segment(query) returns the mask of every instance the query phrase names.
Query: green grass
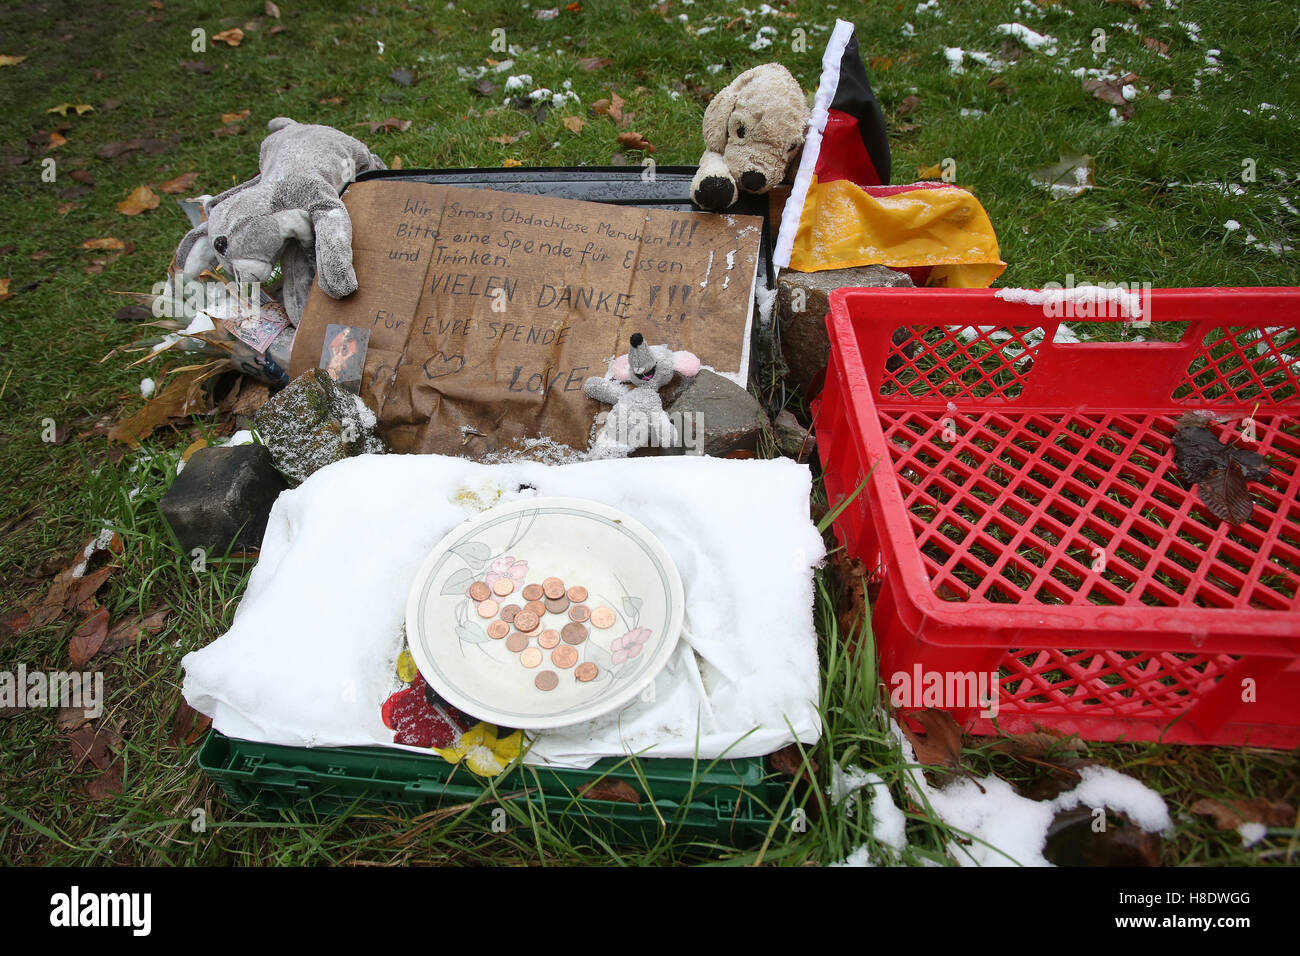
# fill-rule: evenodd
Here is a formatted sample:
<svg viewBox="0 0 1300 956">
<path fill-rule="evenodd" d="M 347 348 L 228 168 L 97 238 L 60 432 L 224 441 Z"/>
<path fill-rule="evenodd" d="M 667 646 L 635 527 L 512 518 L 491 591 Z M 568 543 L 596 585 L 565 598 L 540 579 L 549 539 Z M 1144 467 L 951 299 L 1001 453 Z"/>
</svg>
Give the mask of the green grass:
<svg viewBox="0 0 1300 956">
<path fill-rule="evenodd" d="M 761 846 L 738 851 L 668 831 L 646 847 L 601 846 L 550 826 L 520 801 L 504 800 L 512 827 L 500 835 L 481 825 L 482 804 L 410 819 L 367 811 L 348 819 L 288 815 L 270 823 L 236 809 L 195 766 L 196 748 L 165 744 L 179 699 L 180 656 L 225 632 L 252 565 L 216 559 L 201 576 L 171 546 L 156 508 L 182 450 L 212 423 L 168 430 L 114 463 L 95 423 L 139 406 L 138 380 L 150 371 L 100 359 L 140 331 L 111 317 L 127 300 L 114 292 L 147 290 L 160 279 L 187 222 L 173 199 L 130 219 L 114 208 L 134 187 L 198 171 L 194 192 L 215 193 L 252 175 L 266 121 L 277 115 L 332 125 L 359 136 L 391 165 L 399 155 L 405 167 L 608 164 L 618 150 L 614 123 L 587 111 L 592 101 L 617 90 L 662 164 L 696 163 L 706 94 L 749 66 L 778 58 L 812 91 L 829 27 L 853 5 L 794 0 L 787 18 L 757 17 L 728 31 L 739 5 L 707 0 L 654 12 L 648 3 L 593 3 L 543 22 L 515 2 L 376 4 L 377 15 L 345 3 L 281 4 L 283 32 L 265 17 L 239 47 L 191 51 L 191 30 L 215 32 L 253 20 L 260 3 L 78 4 L 65 0 L 0 12 L 0 54 L 28 56 L 18 67 L 0 67 L 0 245 L 12 295 L 0 307 L 0 612 L 40 592 L 51 559 L 71 554 L 107 520 L 126 546 L 101 597 L 114 621 L 167 606 L 167 627 L 104 663 L 108 719 L 123 721 L 125 788 L 120 798 L 95 803 L 84 792 L 97 771 L 73 770 L 70 751 L 47 710 L 0 718 L 0 861 L 30 863 L 304 864 L 495 863 L 830 863 L 865 845 L 874 860 L 890 860 L 862 812 L 851 817 L 825 796 L 833 763 L 877 771 L 909 818 L 905 863 L 946 862 L 945 845 L 958 835 L 906 796 L 903 760 L 880 706 L 869 633 L 859 627 L 856 656 L 848 654 L 836 612 L 843 599 L 833 574 L 818 574 L 816 614 L 822 659 L 824 739 L 805 753 L 816 785 L 787 782 L 778 822 Z M 1291 4 L 1181 0 L 1177 12 L 1070 0 L 1027 19 L 1010 0 L 944 1 L 943 16 L 878 5 L 858 20 L 859 45 L 875 65 L 872 80 L 890 125 L 896 183 L 948 157 L 991 216 L 1008 266 L 1000 286 L 1090 280 L 1174 286 L 1300 285 L 1300 257 L 1255 250 L 1244 239 L 1300 245 L 1300 229 L 1283 204 L 1300 205 L 1296 126 L 1300 81 L 1293 73 L 1300 23 Z M 1201 796 L 1300 799 L 1296 755 L 1236 749 L 1092 744 L 1088 755 L 1142 779 L 1165 796 L 1178 829 L 1160 850 L 1164 864 L 1295 863 L 1298 831 L 1279 828 L 1253 849 L 1186 810 Z M 1070 68 L 1104 66 L 1141 75 L 1135 118 L 1119 127 L 1057 60 L 1028 52 L 1013 67 L 949 72 L 943 46 L 1001 54 L 995 24 L 1015 20 L 1056 37 Z M 502 106 L 503 90 L 483 99 L 456 72 L 508 57 L 538 85 L 556 89 L 569 79 L 583 104 L 535 118 Z M 73 618 L 0 641 L 0 668 L 65 669 Z M 1055 162 L 1062 150 L 1094 156 L 1096 189 L 1074 200 L 1053 200 L 1028 181 L 1028 170 Z M 965 756 L 971 771 L 1029 786 L 1045 771 L 972 740 Z M 83 241 L 111 235 L 135 247 L 95 275 Z M 110 141 L 181 138 L 163 152 L 100 159 L 95 151 Z M 243 135 L 214 137 L 223 113 L 251 110 Z M 61 102 L 90 103 L 96 111 L 64 120 L 46 111 Z M 372 133 L 361 124 L 391 117 L 412 121 L 408 131 Z M 49 151 L 27 141 L 62 124 L 67 143 Z M 95 177 L 89 194 L 66 200 L 75 168 Z M 1195 77 L 1210 47 L 1221 49 L 1222 73 Z M 64 445 L 41 441 L 45 418 L 72 432 Z M 779 29 L 771 49 L 749 49 L 761 25 Z M 1095 57 L 1088 47 L 1095 26 L 1107 30 L 1107 53 Z M 1241 195 L 1173 183 L 1239 183 Z M 795 809 L 806 811 L 808 829 L 796 834 L 786 824 Z M 191 832 L 192 810 L 207 807 L 207 832 Z M 403 66 L 418 82 L 400 88 L 387 75 Z M 580 57 L 610 57 L 610 65 L 584 73 Z M 562 126 L 569 113 L 589 120 L 579 135 Z M 1168 43 L 1167 58 L 1146 49 L 1142 36 Z M 511 53 L 491 49 L 496 28 L 504 29 Z M 56 181 L 41 181 L 44 158 L 56 160 Z M 895 113 L 907 95 L 921 102 L 906 118 Z M 1242 183 L 1243 160 L 1255 160 L 1256 181 Z M 1202 42 L 1192 42 L 1180 22 L 1198 22 Z M 807 31 L 805 51 L 791 49 L 795 28 Z M 1264 101 L 1278 106 L 1276 120 L 1258 115 Z M 208 63 L 211 73 L 189 72 L 183 61 Z"/>
</svg>

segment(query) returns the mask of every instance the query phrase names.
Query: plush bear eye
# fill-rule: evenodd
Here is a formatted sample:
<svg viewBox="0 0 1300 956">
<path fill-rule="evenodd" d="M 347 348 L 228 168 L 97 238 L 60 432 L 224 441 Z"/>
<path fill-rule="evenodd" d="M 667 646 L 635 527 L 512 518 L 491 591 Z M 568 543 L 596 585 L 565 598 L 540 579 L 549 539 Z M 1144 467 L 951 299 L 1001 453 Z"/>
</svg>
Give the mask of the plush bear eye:
<svg viewBox="0 0 1300 956">
<path fill-rule="evenodd" d="M 746 127 L 741 123 L 737 128 L 737 137 L 743 139 L 746 134 Z"/>
<path fill-rule="evenodd" d="M 228 241 L 226 236 L 222 235 L 215 238 L 213 245 L 215 251 L 219 254 L 223 254 L 226 252 Z"/>
<path fill-rule="evenodd" d="M 799 143 L 794 143 L 789 146 L 788 151 L 793 152 L 797 150 L 799 146 Z"/>
</svg>

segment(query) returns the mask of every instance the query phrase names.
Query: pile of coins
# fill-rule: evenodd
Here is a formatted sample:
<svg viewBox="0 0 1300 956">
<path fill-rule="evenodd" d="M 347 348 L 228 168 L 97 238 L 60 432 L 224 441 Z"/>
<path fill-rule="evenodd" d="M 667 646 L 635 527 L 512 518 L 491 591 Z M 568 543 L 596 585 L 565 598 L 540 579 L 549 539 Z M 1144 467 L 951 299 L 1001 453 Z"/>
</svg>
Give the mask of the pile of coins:
<svg viewBox="0 0 1300 956">
<path fill-rule="evenodd" d="M 606 630 L 616 622 L 616 613 L 609 607 L 601 606 L 591 609 L 584 603 L 588 598 L 588 589 L 580 585 L 567 587 L 559 577 L 548 577 L 540 583 L 525 584 L 519 591 L 524 603 L 500 603 L 516 592 L 515 582 L 507 577 L 499 577 L 489 586 L 486 581 L 476 581 L 468 589 L 469 596 L 476 604 L 479 617 L 489 621 L 486 632 L 494 640 L 504 640 L 507 649 L 517 655 L 521 666 L 531 669 L 539 668 L 545 662 L 548 651 L 550 664 L 562 670 L 572 670 L 574 678 L 580 682 L 590 682 L 599 674 L 598 666 L 591 662 L 578 663 L 579 653 L 576 648 L 589 637 L 588 624 Z M 535 676 L 534 684 L 539 691 L 552 691 L 559 685 L 559 676 L 554 670 L 544 669 Z M 568 621 L 558 631 L 545 625 L 547 615 L 566 615 Z"/>
</svg>

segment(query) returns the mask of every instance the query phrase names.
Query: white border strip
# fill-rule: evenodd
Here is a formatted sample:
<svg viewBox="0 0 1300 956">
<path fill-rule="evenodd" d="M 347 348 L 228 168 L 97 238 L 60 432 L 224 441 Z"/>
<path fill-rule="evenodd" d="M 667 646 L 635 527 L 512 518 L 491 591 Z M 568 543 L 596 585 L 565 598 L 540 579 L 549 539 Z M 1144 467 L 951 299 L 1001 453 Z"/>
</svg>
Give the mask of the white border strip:
<svg viewBox="0 0 1300 956">
<path fill-rule="evenodd" d="M 793 187 L 784 207 L 773 260 L 777 269 L 788 267 L 793 245 L 811 181 L 820 151 L 823 133 L 828 119 L 829 107 L 837 91 L 840 67 L 845 49 L 854 32 L 854 23 L 837 18 L 835 28 L 829 40 L 822 62 L 822 73 L 817 90 L 801 161 Z"/>
</svg>

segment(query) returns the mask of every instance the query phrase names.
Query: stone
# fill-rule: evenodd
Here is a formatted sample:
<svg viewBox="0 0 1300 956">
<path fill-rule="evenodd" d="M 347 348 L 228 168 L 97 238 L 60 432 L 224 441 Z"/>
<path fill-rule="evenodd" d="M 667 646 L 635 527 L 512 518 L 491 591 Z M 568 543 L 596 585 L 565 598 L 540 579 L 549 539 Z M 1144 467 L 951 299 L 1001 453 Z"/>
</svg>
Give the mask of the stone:
<svg viewBox="0 0 1300 956">
<path fill-rule="evenodd" d="M 787 270 L 781 272 L 778 282 L 778 296 L 776 310 L 781 340 L 781 351 L 788 370 L 785 379 L 788 386 L 798 389 L 806 396 L 825 368 L 829 351 L 829 340 L 825 325 L 825 317 L 829 309 L 828 293 L 835 289 L 846 287 L 912 287 L 913 283 L 908 275 L 881 265 L 803 273 Z"/>
<path fill-rule="evenodd" d="M 790 410 L 784 410 L 773 419 L 772 426 L 774 438 L 782 455 L 804 463 L 815 457 L 816 439 L 809 429 L 803 427 Z"/>
<path fill-rule="evenodd" d="M 669 416 L 683 423 L 679 426 L 685 433 L 689 428 L 696 441 L 692 443 L 687 435 L 688 453 L 700 447 L 700 437 L 693 423 L 698 422 L 703 434 L 701 453 L 716 457 L 724 457 L 733 451 L 754 449 L 768 421 L 759 403 L 748 391 L 725 378 L 707 369 L 701 370 L 688 387 L 684 388 L 668 410 Z"/>
<path fill-rule="evenodd" d="M 260 548 L 272 504 L 287 485 L 275 468 L 268 450 L 258 444 L 202 448 L 194 453 L 158 504 L 164 518 L 172 530 L 183 553 L 188 556 L 197 548 L 203 548 L 210 557 Z"/>
<path fill-rule="evenodd" d="M 358 455 L 384 453 L 386 447 L 375 432 L 376 417 L 360 398 L 337 384 L 322 369 L 310 369 L 265 403 L 254 416 L 254 429 L 270 452 L 275 467 L 296 485 L 321 468 L 344 458 Z"/>
</svg>

